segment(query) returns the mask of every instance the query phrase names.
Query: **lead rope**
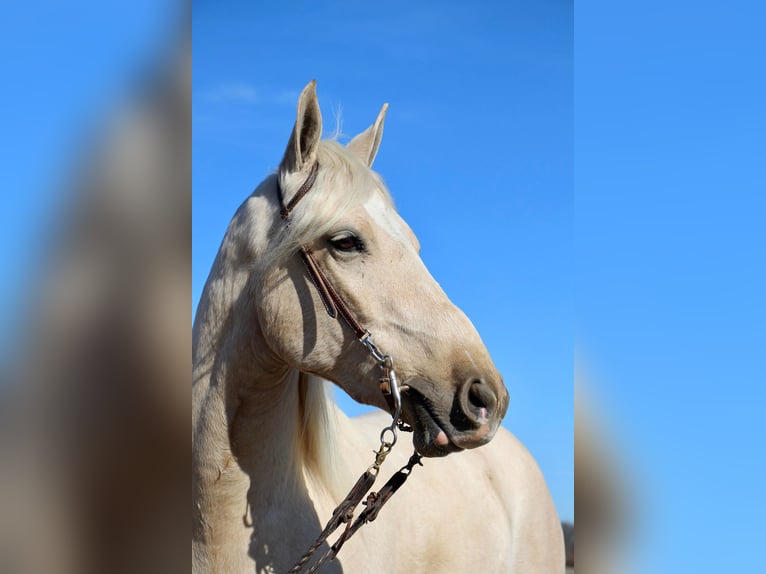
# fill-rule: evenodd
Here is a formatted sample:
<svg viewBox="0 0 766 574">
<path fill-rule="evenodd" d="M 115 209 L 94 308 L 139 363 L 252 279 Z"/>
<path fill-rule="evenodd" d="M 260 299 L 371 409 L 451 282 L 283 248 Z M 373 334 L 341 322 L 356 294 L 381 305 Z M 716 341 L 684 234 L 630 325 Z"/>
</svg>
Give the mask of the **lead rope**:
<svg viewBox="0 0 766 574">
<path fill-rule="evenodd" d="M 334 318 L 340 315 L 378 364 L 382 372 L 379 381 L 380 388 L 392 414 L 392 423 L 383 428 L 380 434 L 380 444 L 373 463 L 360 477 L 344 499 L 336 508 L 320 535 L 287 574 L 298 574 L 322 545 L 342 524 L 347 525 L 339 538 L 308 570 L 308 574 L 313 574 L 324 563 L 335 558 L 343 545 L 366 523 L 374 521 L 383 506 L 404 483 L 416 465 L 422 465 L 422 456 L 415 451 L 406 465 L 394 474 L 378 492 L 370 492 L 383 463 L 397 441 L 397 429 L 410 433 L 413 429 L 401 421 L 401 394 L 406 388 L 399 385 L 391 356 L 381 352 L 375 344 L 370 333 L 356 318 L 324 274 L 307 246 L 301 246 L 299 253 L 311 281 L 317 290 L 328 314 Z M 277 192 L 280 203 L 280 216 L 285 221 L 299 201 L 307 194 L 315 182 L 319 167 L 318 162 L 313 165 L 307 178 L 290 202 L 285 204 L 282 190 L 277 179 Z M 354 514 L 361 501 L 366 507 L 354 521 Z"/>
<path fill-rule="evenodd" d="M 384 427 L 380 434 L 380 445 L 375 454 L 375 461 L 360 477 L 344 499 L 336 508 L 320 535 L 293 567 L 289 570 L 287 574 L 298 574 L 322 545 L 343 523 L 347 526 L 336 541 L 308 570 L 308 574 L 312 574 L 329 559 L 333 560 L 347 540 L 351 538 L 363 524 L 374 521 L 383 506 L 404 483 L 416 465 L 422 465 L 420 453 L 414 452 L 407 464 L 394 474 L 378 492 L 369 492 L 373 485 L 386 458 L 398 440 L 397 428 L 404 431 L 412 431 L 400 420 L 401 408 L 401 390 L 396 377 L 391 356 L 381 353 L 367 331 L 366 337 L 361 341 L 377 361 L 381 369 L 380 388 L 393 405 L 391 425 Z M 366 507 L 354 521 L 354 514 L 361 501 Z M 367 494 L 366 501 L 362 501 Z"/>
</svg>

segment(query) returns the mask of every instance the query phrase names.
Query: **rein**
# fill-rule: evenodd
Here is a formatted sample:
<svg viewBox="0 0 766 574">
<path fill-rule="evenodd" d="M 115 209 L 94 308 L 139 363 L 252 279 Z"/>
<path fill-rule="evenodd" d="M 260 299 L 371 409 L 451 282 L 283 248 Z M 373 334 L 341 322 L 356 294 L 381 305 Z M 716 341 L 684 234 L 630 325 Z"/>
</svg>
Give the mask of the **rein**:
<svg viewBox="0 0 766 574">
<path fill-rule="evenodd" d="M 303 244 L 298 252 L 311 281 L 317 290 L 328 315 L 333 318 L 341 317 L 379 365 L 382 374 L 379 380 L 380 389 L 392 413 L 392 423 L 381 430 L 379 447 L 375 454 L 374 462 L 360 477 L 344 499 L 336 508 L 320 535 L 287 574 L 298 574 L 326 541 L 343 523 L 346 527 L 334 544 L 308 569 L 308 574 L 314 573 L 326 560 L 335 558 L 343 545 L 364 524 L 374 521 L 383 506 L 405 482 L 415 465 L 422 465 L 422 456 L 415 451 L 405 466 L 391 476 L 384 486 L 376 492 L 370 492 L 379 473 L 381 466 L 397 441 L 397 429 L 408 432 L 413 430 L 401 420 L 401 392 L 408 388 L 399 386 L 391 356 L 381 352 L 374 342 L 371 334 L 357 319 L 322 271 L 309 248 Z M 284 222 L 301 199 L 309 192 L 316 180 L 319 165 L 317 161 L 312 167 L 309 175 L 291 200 L 286 205 L 282 189 L 277 178 L 277 192 L 280 204 L 280 216 Z M 354 515 L 360 503 L 366 507 L 354 521 Z"/>
</svg>

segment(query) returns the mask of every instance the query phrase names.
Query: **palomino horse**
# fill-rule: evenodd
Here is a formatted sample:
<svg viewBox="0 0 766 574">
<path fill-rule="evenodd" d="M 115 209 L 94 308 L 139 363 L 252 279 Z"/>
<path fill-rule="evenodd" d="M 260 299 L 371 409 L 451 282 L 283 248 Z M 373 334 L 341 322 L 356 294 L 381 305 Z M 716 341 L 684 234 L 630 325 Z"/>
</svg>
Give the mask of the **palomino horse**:
<svg viewBox="0 0 766 574">
<path fill-rule="evenodd" d="M 319 572 L 374 573 L 501 572 L 548 573 L 564 571 L 562 530 L 539 467 L 522 445 L 499 425 L 509 403 L 507 392 L 476 330 L 464 314 L 452 304 L 420 260 L 418 240 L 397 213 L 382 180 L 370 169 L 381 141 L 386 105 L 372 126 L 343 147 L 334 141 L 320 141 L 322 121 L 313 81 L 299 97 L 296 123 L 277 173 L 264 180 L 238 210 L 228 228 L 202 295 L 193 331 L 193 390 L 192 543 L 194 573 L 285 573 L 317 537 L 335 508 L 371 461 L 382 429 L 392 418 L 384 413 L 348 419 L 328 397 L 323 378 L 338 384 L 357 401 L 389 411 L 378 384 L 379 365 L 358 337 L 368 330 L 379 349 L 393 357 L 400 382 L 409 389 L 402 394 L 402 421 L 413 428 L 413 446 L 426 460 L 378 517 L 346 544 L 336 560 L 326 562 Z M 403 466 L 411 453 L 401 443 L 385 461 L 384 476 Z"/>
</svg>

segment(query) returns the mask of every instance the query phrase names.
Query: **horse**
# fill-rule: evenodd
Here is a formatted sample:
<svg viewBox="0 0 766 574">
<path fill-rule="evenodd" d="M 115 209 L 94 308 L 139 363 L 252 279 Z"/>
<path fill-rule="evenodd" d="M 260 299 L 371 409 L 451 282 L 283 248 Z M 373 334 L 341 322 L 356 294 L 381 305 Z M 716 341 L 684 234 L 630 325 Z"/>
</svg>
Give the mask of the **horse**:
<svg viewBox="0 0 766 574">
<path fill-rule="evenodd" d="M 314 80 L 299 95 L 295 123 L 279 168 L 265 179 L 237 210 L 227 229 L 202 294 L 193 326 L 192 507 L 192 556 L 194 573 L 286 573 L 319 536 L 324 524 L 372 459 L 392 421 L 390 406 L 379 386 L 380 364 L 369 346 L 393 360 L 401 386 L 400 425 L 412 428 L 412 445 L 425 462 L 378 516 L 348 541 L 335 559 L 324 563 L 320 573 L 564 572 L 563 532 L 542 474 L 531 455 L 512 434 L 500 426 L 508 404 L 508 392 L 472 322 L 450 300 L 420 260 L 418 239 L 397 212 L 382 178 L 371 169 L 382 138 L 387 103 L 372 125 L 344 146 L 332 139 L 321 139 L 322 120 Z M 358 402 L 380 408 L 377 412 L 350 419 L 338 408 L 327 390 L 334 383 Z M 406 464 L 410 452 L 392 447 L 382 469 L 396 470 Z M 318 552 L 329 550 L 325 540 Z"/>
</svg>

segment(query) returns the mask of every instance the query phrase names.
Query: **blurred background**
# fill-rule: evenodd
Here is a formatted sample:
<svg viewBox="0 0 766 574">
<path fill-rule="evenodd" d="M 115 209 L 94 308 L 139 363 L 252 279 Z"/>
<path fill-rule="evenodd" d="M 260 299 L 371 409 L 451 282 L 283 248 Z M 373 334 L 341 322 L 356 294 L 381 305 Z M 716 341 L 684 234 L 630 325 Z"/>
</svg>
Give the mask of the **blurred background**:
<svg viewBox="0 0 766 574">
<path fill-rule="evenodd" d="M 188 447 L 191 306 L 191 44 L 189 7 L 176 2 L 97 3 L 76 1 L 68 3 L 20 3 L 4 6 L 0 29 L 3 86 L 0 109 L 0 147 L 3 151 L 3 200 L 0 212 L 2 279 L 0 294 L 2 381 L 0 388 L 0 571 L 4 573 L 49 572 L 167 572 L 188 569 Z"/>
</svg>

